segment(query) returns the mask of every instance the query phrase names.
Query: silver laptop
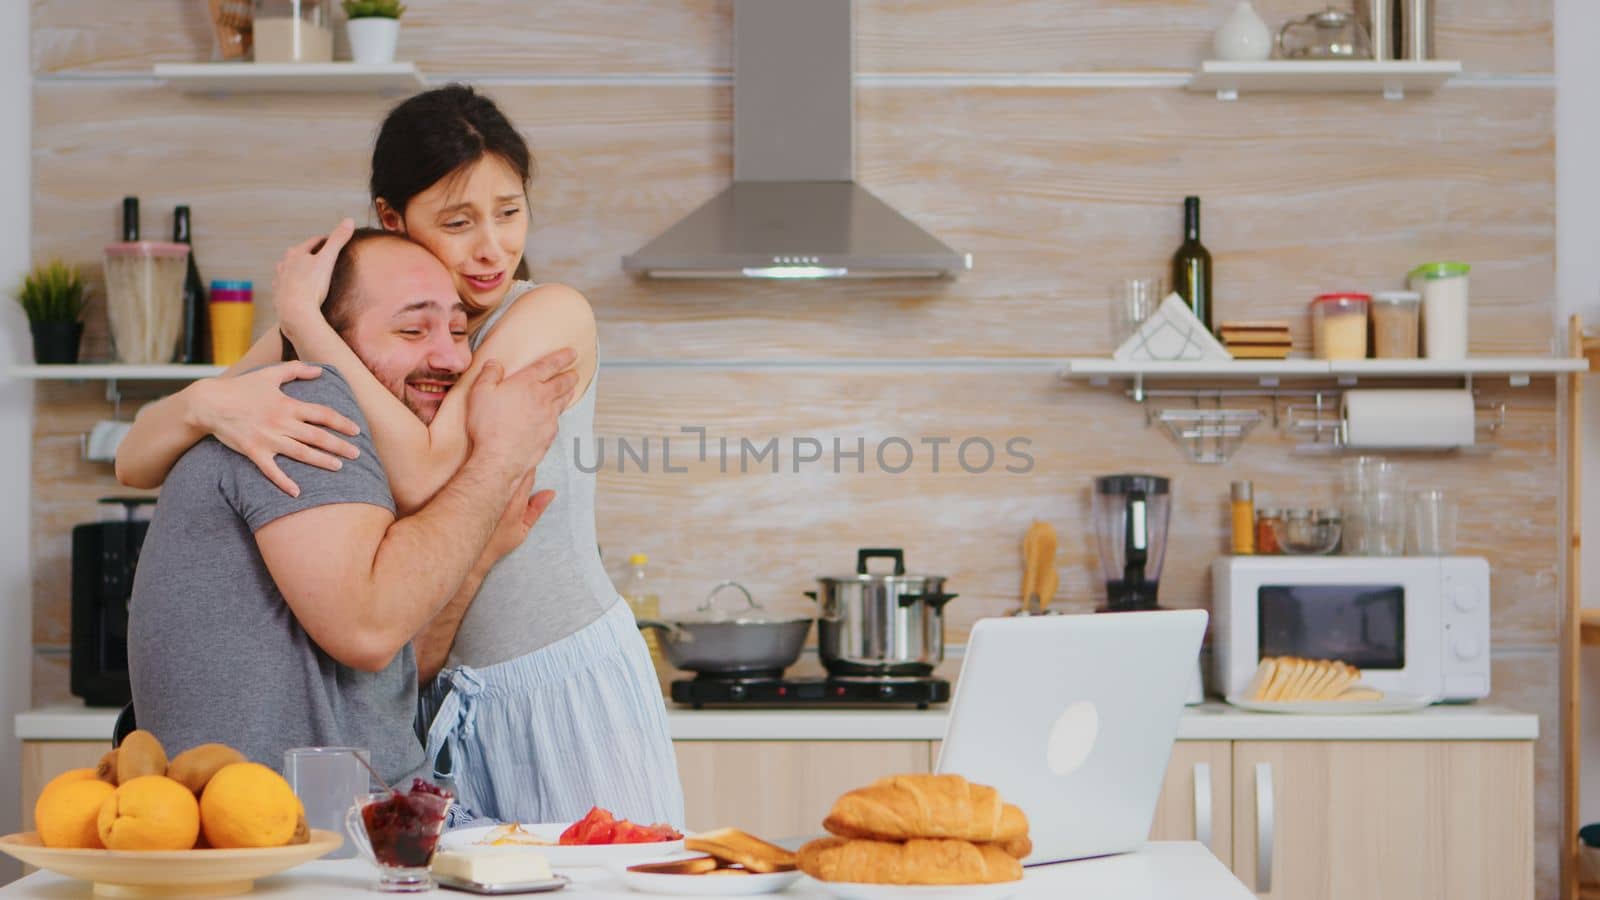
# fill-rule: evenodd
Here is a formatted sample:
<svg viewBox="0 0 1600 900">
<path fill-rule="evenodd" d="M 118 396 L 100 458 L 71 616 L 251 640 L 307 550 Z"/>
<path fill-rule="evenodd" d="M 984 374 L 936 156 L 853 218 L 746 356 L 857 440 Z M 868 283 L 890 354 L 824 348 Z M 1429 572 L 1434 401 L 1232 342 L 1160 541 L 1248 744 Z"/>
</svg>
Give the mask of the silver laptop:
<svg viewBox="0 0 1600 900">
<path fill-rule="evenodd" d="M 1027 814 L 1034 851 L 1023 863 L 1037 864 L 1138 850 L 1147 838 L 1207 622 L 1205 610 L 1180 610 L 978 620 L 970 635 L 936 771 L 959 774 L 976 783 L 992 785 Z"/>
</svg>

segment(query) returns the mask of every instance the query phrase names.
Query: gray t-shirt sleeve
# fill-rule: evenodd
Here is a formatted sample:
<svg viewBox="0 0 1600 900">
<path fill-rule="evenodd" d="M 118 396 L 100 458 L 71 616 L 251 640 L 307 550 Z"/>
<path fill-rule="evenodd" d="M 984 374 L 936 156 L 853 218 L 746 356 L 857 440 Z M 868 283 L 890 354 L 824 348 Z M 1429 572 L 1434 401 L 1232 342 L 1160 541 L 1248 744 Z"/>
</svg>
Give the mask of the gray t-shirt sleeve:
<svg viewBox="0 0 1600 900">
<path fill-rule="evenodd" d="M 222 491 L 253 533 L 280 517 L 325 505 L 348 503 L 364 503 L 383 508 L 394 514 L 396 508 L 365 419 L 346 380 L 333 367 L 323 366 L 324 373 L 317 379 L 290 381 L 282 387 L 286 394 L 302 401 L 325 405 L 350 418 L 362 431 L 355 437 L 343 436 L 358 448 L 359 456 L 355 460 L 345 459 L 339 471 L 329 471 L 280 456 L 276 459 L 282 470 L 302 489 L 299 497 L 291 497 L 267 479 L 247 457 L 231 452 L 221 480 Z"/>
</svg>

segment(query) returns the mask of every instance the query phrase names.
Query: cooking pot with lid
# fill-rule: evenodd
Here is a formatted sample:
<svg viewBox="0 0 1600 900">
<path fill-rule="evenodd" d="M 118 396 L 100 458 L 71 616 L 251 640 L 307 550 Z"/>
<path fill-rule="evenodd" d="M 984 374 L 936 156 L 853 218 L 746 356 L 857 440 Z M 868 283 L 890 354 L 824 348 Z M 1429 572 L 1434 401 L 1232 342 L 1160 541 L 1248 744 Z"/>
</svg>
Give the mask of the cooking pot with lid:
<svg viewBox="0 0 1600 900">
<path fill-rule="evenodd" d="M 818 577 L 819 590 L 805 592 L 818 603 L 818 654 L 830 676 L 928 676 L 943 659 L 944 639 L 943 606 L 958 595 L 944 591 L 945 576 L 907 574 L 902 549 L 859 549 L 856 573 L 848 575 Z M 893 560 L 893 573 L 879 575 L 869 571 L 868 562 L 873 559 Z"/>
<path fill-rule="evenodd" d="M 777 675 L 798 659 L 811 625 L 812 618 L 769 614 L 744 587 L 733 581 L 723 581 L 713 588 L 691 619 L 674 620 L 638 619 L 638 628 L 657 630 L 660 645 L 668 661 L 675 667 L 708 675 L 752 677 Z M 718 593 L 729 587 L 735 588 L 743 595 L 745 607 L 731 613 L 715 606 Z"/>
</svg>

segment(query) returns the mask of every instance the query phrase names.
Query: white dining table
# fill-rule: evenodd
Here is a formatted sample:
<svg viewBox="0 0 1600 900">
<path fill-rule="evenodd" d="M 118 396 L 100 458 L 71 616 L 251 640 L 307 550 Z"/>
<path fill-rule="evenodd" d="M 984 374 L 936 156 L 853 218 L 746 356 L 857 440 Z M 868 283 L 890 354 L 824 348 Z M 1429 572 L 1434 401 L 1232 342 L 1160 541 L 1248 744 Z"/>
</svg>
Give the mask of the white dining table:
<svg viewBox="0 0 1600 900">
<path fill-rule="evenodd" d="M 1071 899 L 1076 900 L 1254 900 L 1254 895 L 1203 845 L 1197 842 L 1150 842 L 1140 851 L 1114 856 L 1028 868 L 1013 897 L 1017 900 Z M 287 900 L 373 900 L 374 869 L 360 859 L 311 862 L 257 882 L 249 897 Z M 87 900 L 93 896 L 91 885 L 41 870 L 0 888 L 0 898 L 28 898 L 32 900 Z M 530 897 L 636 900 L 647 895 L 630 890 L 605 869 L 560 869 L 572 882 L 560 891 Z M 790 900 L 822 900 L 833 896 L 823 884 L 805 877 L 777 896 Z M 436 895 L 466 898 L 477 895 L 441 890 Z"/>
</svg>

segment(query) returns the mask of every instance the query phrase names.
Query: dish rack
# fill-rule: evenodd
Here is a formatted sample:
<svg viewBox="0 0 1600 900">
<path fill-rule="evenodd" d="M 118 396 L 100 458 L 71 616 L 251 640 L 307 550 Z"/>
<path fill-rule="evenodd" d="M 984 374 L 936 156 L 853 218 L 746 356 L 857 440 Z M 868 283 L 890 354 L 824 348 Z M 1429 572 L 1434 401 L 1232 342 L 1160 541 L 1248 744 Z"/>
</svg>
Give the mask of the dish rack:
<svg viewBox="0 0 1600 900">
<path fill-rule="evenodd" d="M 1166 408 L 1155 413 L 1154 417 L 1195 463 L 1218 464 L 1226 462 L 1243 443 L 1250 433 L 1265 417 L 1261 412 L 1251 409 L 1190 409 Z"/>
</svg>

